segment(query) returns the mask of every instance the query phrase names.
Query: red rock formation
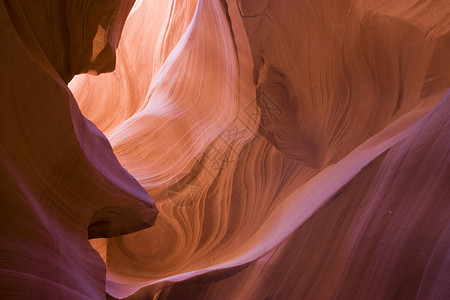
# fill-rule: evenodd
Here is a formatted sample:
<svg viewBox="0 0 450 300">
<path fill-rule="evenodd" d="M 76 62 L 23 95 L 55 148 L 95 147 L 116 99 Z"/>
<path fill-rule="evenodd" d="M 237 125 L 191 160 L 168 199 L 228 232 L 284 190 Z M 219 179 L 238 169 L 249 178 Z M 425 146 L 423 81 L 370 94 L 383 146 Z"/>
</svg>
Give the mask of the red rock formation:
<svg viewBox="0 0 450 300">
<path fill-rule="evenodd" d="M 450 92 L 434 109 L 412 127 L 404 138 L 385 152 L 380 154 L 328 200 L 327 204 L 318 211 L 281 243 L 260 258 L 252 262 L 241 270 L 229 271 L 221 276 L 207 274 L 167 288 L 158 292 L 158 299 L 416 299 L 446 299 L 450 296 L 447 284 L 449 276 L 448 261 L 450 218 L 449 202 L 450 190 L 449 182 L 450 174 L 450 130 Z M 129 299 L 138 299 L 152 292 L 144 289 Z M 321 186 L 326 189 L 326 184 L 322 182 Z"/>
<path fill-rule="evenodd" d="M 91 242 L 106 263 L 106 291 L 111 297 L 133 299 L 447 299 L 450 211 L 449 136 L 450 94 L 445 94 L 450 85 L 450 7 L 446 0 L 354 1 L 323 1 L 137 0 L 124 27 L 115 72 L 97 76 L 79 75 L 69 85 L 84 115 L 95 123 L 108 137 L 117 158 L 155 200 L 160 213 L 154 227 L 130 234 Z M 120 199 L 130 215 L 111 223 L 117 234 L 128 232 L 145 223 L 132 217 L 147 215 L 135 208 L 150 201 L 123 171 L 112 155 L 95 156 L 104 147 L 92 141 L 93 124 L 86 125 L 74 102 L 69 116 L 60 118 L 62 123 L 72 117 L 76 139 L 65 146 L 80 145 L 88 162 L 84 166 L 74 151 L 74 164 L 59 166 L 56 173 L 78 172 L 91 175 L 93 165 L 97 171 L 90 186 L 76 176 L 56 182 L 44 176 L 53 172 L 20 169 L 22 175 L 40 179 L 48 191 L 57 185 L 64 192 L 63 199 L 76 197 L 82 214 L 86 214 L 84 197 L 94 199 L 96 209 L 105 206 L 102 193 L 111 192 L 111 186 L 129 183 L 119 191 L 139 191 L 132 200 Z M 39 145 L 33 157 L 55 156 L 54 136 L 48 143 L 38 133 L 49 136 L 48 128 L 64 130 L 62 125 L 52 126 L 41 120 L 22 125 L 33 132 L 28 142 L 18 132 L 4 136 L 20 145 Z M 99 28 L 93 13 L 89 44 L 86 53 L 99 53 L 91 67 L 79 58 L 73 60 L 79 71 L 58 75 L 63 78 L 112 62 L 101 54 L 103 25 Z M 101 296 L 102 272 L 84 277 L 80 271 L 71 275 Z M 11 118 L 36 119 L 35 113 L 28 117 L 9 100 L 4 110 Z M 41 212 L 65 217 L 57 222 L 68 222 L 67 214 L 53 212 L 53 197 Z M 80 222 L 68 224 L 65 230 L 86 230 L 91 222 L 86 216 L 83 227 Z M 42 120 L 56 125 L 55 109 L 42 112 Z M 15 171 L 5 162 L 5 174 L 11 177 Z M 99 265 L 93 258 L 78 267 Z M 12 218 L 9 225 L 19 221 L 15 213 L 4 213 Z M 20 86 L 16 76 L 5 86 Z M 19 186 L 12 195 L 27 191 L 26 185 Z M 63 237 L 65 246 L 80 243 Z M 9 256 L 8 262 L 22 262 L 21 258 Z M 62 94 L 36 89 L 46 95 Z M 102 183 L 97 176 L 105 176 L 109 181 Z M 40 253 L 36 243 L 28 247 Z M 19 157 L 28 155 L 9 149 Z M 30 75 L 30 82 L 43 77 Z M 50 158 L 41 165 L 53 165 Z M 50 267 L 45 274 L 56 274 Z M 21 89 L 25 98 L 31 93 Z M 76 128 L 90 128 L 82 133 Z"/>
<path fill-rule="evenodd" d="M 66 83 L 77 73 L 92 70 L 102 72 L 114 69 L 114 53 L 124 21 L 133 3 L 129 1 L 63 1 L 56 3 L 38 3 L 34 1 L 3 1 L 0 5 L 1 39 L 0 64 L 0 90 L 1 196 L 0 270 L 1 282 L 0 299 L 104 299 L 105 268 L 101 259 L 88 243 L 88 238 L 107 237 L 128 233 L 151 226 L 157 214 L 153 201 L 132 176 L 119 164 L 106 138 L 92 123 L 83 117 Z M 104 49 L 96 53 L 94 37 L 98 28 L 103 28 Z"/>
</svg>

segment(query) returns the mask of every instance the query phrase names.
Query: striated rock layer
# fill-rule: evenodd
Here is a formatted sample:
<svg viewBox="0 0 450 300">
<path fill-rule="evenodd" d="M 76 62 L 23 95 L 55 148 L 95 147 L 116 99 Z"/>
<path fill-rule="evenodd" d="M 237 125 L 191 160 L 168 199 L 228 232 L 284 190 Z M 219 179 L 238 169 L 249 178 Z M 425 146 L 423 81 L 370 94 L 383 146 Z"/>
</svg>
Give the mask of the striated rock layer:
<svg viewBox="0 0 450 300">
<path fill-rule="evenodd" d="M 2 51 L 2 73 L 2 200 L 6 205 L 2 235 L 2 270 L 5 295 L 28 291 L 19 288 L 28 285 L 41 288 L 39 294 L 65 298 L 102 298 L 105 276 L 98 254 L 90 248 L 86 238 L 104 237 L 90 241 L 106 264 L 106 291 L 111 298 L 154 299 L 448 299 L 450 229 L 450 119 L 450 7 L 446 0 L 353 1 L 245 0 L 137 0 L 132 9 L 129 2 L 86 1 L 78 6 L 72 1 L 44 10 L 48 15 L 31 13 L 33 5 L 24 0 L 22 6 L 6 0 L 2 7 L 2 38 L 9 46 Z M 153 223 L 156 211 L 145 191 L 153 198 L 160 213 L 154 227 L 135 232 Z M 118 161 L 112 153 L 107 141 L 93 124 L 106 134 Z M 81 22 L 76 18 L 86 11 L 93 12 Z M 113 53 L 117 46 L 117 60 L 114 71 Z M 54 24 L 67 24 L 61 33 Z M 108 71 L 112 73 L 72 76 L 84 72 L 98 74 Z M 74 99 L 65 85 L 69 80 Z M 114 16 L 106 19 L 100 12 Z"/>
<path fill-rule="evenodd" d="M 107 290 L 113 297 L 137 299 L 153 296 L 170 299 L 191 298 L 217 299 L 356 298 L 422 297 L 434 299 L 449 273 L 441 270 L 425 271 L 427 260 L 446 261 L 447 255 L 436 256 L 422 247 L 440 247 L 440 229 L 447 226 L 449 176 L 434 168 L 449 169 L 443 148 L 419 174 L 397 165 L 417 149 L 428 151 L 424 146 L 433 135 L 427 129 L 445 132 L 447 99 L 440 100 L 440 111 L 428 112 L 443 96 L 450 85 L 449 51 L 450 9 L 443 1 L 328 1 L 201 1 L 141 1 L 128 20 L 125 28 L 134 28 L 146 14 L 151 28 L 160 31 L 158 41 L 154 32 L 144 37 L 148 55 L 141 55 L 142 48 L 136 48 L 133 62 L 128 53 L 133 45 L 143 45 L 141 33 L 124 38 L 118 52 L 124 57 L 116 71 L 101 78 L 78 77 L 71 86 L 86 115 L 106 131 L 120 162 L 133 174 L 155 200 L 161 212 L 155 227 L 133 234 L 101 241 L 97 247 L 108 265 Z M 114 113 L 98 112 L 96 101 L 112 98 Z M 442 220 L 434 226 L 424 224 L 422 230 L 430 235 L 413 236 L 425 219 Z M 425 291 L 420 282 L 430 277 L 436 286 Z M 407 184 L 416 177 L 415 193 L 406 193 Z M 145 85 L 148 90 L 123 96 L 124 90 L 135 91 Z M 434 172 L 435 177 L 429 187 L 423 177 Z M 174 48 L 165 61 L 159 54 L 170 48 Z M 132 81 L 129 77 L 121 69 L 136 70 Z M 418 252 L 422 261 L 407 267 Z M 409 141 L 416 143 L 407 149 L 395 150 Z M 93 83 L 109 81 L 108 88 Z M 405 229 L 386 228 L 390 216 L 392 226 Z M 150 18 L 159 10 L 160 20 Z M 162 59 L 151 67 L 148 61 Z M 445 140 L 438 140 L 436 145 L 446 145 Z M 421 142 L 417 137 L 419 131 L 424 136 Z M 421 161 L 410 158 L 418 167 Z"/>
<path fill-rule="evenodd" d="M 263 256 L 247 265 L 241 270 L 230 271 L 221 277 L 207 274 L 164 289 L 157 293 L 159 299 L 446 299 L 450 296 L 447 284 L 449 278 L 448 259 L 450 220 L 449 216 L 450 140 L 449 130 L 450 96 L 449 92 L 432 111 L 410 129 L 408 134 L 388 150 L 380 154 L 331 197 L 326 204 L 283 241 Z M 129 299 L 143 299 L 155 291 L 148 288 L 138 292 Z"/>
</svg>

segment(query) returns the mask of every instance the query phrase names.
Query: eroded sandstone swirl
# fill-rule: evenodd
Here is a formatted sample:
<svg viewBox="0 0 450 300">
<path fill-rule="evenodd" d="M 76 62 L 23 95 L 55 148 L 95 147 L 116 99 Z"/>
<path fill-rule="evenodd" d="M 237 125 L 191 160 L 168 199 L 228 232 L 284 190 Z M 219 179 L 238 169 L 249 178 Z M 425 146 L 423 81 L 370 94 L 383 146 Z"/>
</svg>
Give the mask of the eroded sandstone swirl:
<svg viewBox="0 0 450 300">
<path fill-rule="evenodd" d="M 2 110 L 2 202 L 7 204 L 2 232 L 2 263 L 5 295 L 19 294 L 20 286 L 46 281 L 39 294 L 64 295 L 66 288 L 81 294 L 67 294 L 67 298 L 102 298 L 105 278 L 97 254 L 90 248 L 86 237 L 103 237 L 90 241 L 106 264 L 106 292 L 111 298 L 142 299 L 448 299 L 450 274 L 450 77 L 450 6 L 447 0 L 404 0 L 394 1 L 350 0 L 304 1 L 294 0 L 137 0 L 135 4 L 121 1 L 108 28 L 95 13 L 84 27 L 88 36 L 67 29 L 74 37 L 68 41 L 89 40 L 84 57 L 94 61 L 87 64 L 73 52 L 54 59 L 44 47 L 45 58 L 37 55 L 32 43 L 44 44 L 52 38 L 38 35 L 33 40 L 20 13 L 28 14 L 10 1 L 4 1 L 5 42 L 16 44 L 2 50 Z M 118 46 L 115 71 L 94 76 L 81 74 L 69 81 L 72 96 L 64 84 L 76 73 L 112 71 L 113 60 L 106 55 Z M 153 223 L 155 211 L 145 191 L 153 198 L 160 213 L 153 227 L 132 233 Z M 92 7 L 80 7 L 81 11 L 105 11 L 106 1 Z M 112 154 L 109 145 L 93 124 L 105 133 L 120 164 Z M 66 4 L 66 15 L 78 8 Z M 27 263 L 37 257 L 40 263 Z"/>
</svg>

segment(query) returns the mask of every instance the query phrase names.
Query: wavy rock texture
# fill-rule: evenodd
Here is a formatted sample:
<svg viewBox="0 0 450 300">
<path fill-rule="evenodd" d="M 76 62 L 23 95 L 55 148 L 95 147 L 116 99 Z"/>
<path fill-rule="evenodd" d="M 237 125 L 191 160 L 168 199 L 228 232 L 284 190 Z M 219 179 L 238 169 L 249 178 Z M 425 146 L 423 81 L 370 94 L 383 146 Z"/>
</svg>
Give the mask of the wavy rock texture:
<svg viewBox="0 0 450 300">
<path fill-rule="evenodd" d="M 146 0 L 137 0 L 124 26 L 114 72 L 93 77 L 89 75 L 76 76 L 69 84 L 82 113 L 106 134 L 121 165 L 135 177 L 157 204 L 159 215 L 154 227 L 122 236 L 92 233 L 91 237 L 109 237 L 91 242 L 106 264 L 106 291 L 111 298 L 150 299 L 448 299 L 450 229 L 450 136 L 450 93 L 445 94 L 450 85 L 450 7 L 446 0 L 354 1 Z M 119 235 L 148 224 L 132 216 L 148 216 L 135 205 L 152 204 L 137 184 L 128 178 L 113 157 L 106 155 L 87 160 L 110 180 L 103 185 L 73 153 L 73 165 L 63 165 L 59 170 L 72 173 L 70 166 L 86 174 L 68 178 L 78 182 L 44 180 L 47 191 L 56 186 L 73 197 L 92 197 L 100 207 L 102 198 L 80 179 L 93 178 L 102 192 L 110 192 L 115 183 L 124 191 L 139 191 L 139 197 L 117 201 L 128 208 L 123 219 L 109 221 Z M 37 134 L 50 136 L 46 129 L 63 130 L 64 126 L 43 124 L 55 121 L 55 114 L 47 110 L 35 123 L 22 126 L 34 130 L 29 141 L 17 133 L 6 135 L 9 141 L 15 137 L 30 152 L 30 145 L 40 145 L 35 157 L 54 156 L 54 136 L 46 145 Z M 76 271 L 71 275 L 100 296 L 103 272 L 92 249 L 78 268 L 97 265 L 98 272 L 85 276 Z M 102 51 L 102 36 L 110 30 L 94 23 L 91 35 L 92 45 L 85 50 L 101 62 L 79 69 L 101 73 Z M 99 143 L 89 142 L 94 126 L 90 123 L 74 143 L 94 154 Z M 9 101 L 6 110 L 19 126 L 23 120 L 16 102 Z M 87 234 L 76 241 L 61 237 L 67 247 L 73 244 L 87 246 Z M 7 175 L 16 179 L 14 169 L 6 163 L 16 149 L 3 157 Z M 87 230 L 88 220 L 83 225 L 68 224 L 65 230 Z M 72 103 L 72 120 L 84 120 Z M 32 169 L 24 175 L 42 179 L 42 174 Z M 116 210 L 106 210 L 95 224 L 102 229 L 102 217 Z M 27 191 L 26 185 L 17 185 L 14 195 Z M 28 197 L 26 202 L 18 207 L 31 207 L 36 201 Z M 42 254 L 38 245 L 30 242 L 29 249 Z M 53 268 L 41 268 L 45 274 L 59 274 Z M 9 212 L 10 224 L 18 221 L 17 215 Z M 42 214 L 51 211 L 54 204 L 42 207 Z M 18 78 L 4 79 L 21 86 Z M 23 261 L 18 256 L 4 261 Z M 41 164 L 52 165 L 51 158 Z M 38 279 L 47 277 L 32 273 Z"/>
<path fill-rule="evenodd" d="M 449 134 L 450 92 L 433 110 L 411 128 L 406 136 L 386 151 L 378 155 L 335 193 L 324 206 L 279 244 L 262 257 L 246 265 L 244 269 L 228 273 L 226 278 L 206 275 L 158 291 L 158 299 L 446 299 L 450 296 L 447 284 L 449 276 L 448 265 L 449 229 L 450 161 L 448 155 L 450 148 Z M 131 299 L 144 299 L 151 290 L 142 289 Z M 301 210 L 297 210 L 297 218 L 301 218 Z M 321 181 L 318 188 L 326 186 Z"/>
<path fill-rule="evenodd" d="M 133 234 L 101 241 L 97 247 L 108 265 L 107 290 L 114 297 L 173 299 L 188 298 L 218 299 L 357 298 L 371 299 L 405 297 L 445 298 L 442 282 L 450 275 L 442 269 L 426 269 L 428 259 L 436 267 L 448 258 L 443 252 L 448 239 L 438 229 L 448 227 L 448 161 L 439 145 L 449 144 L 436 138 L 436 148 L 423 147 L 433 139 L 432 130 L 445 134 L 448 100 L 441 100 L 439 108 L 427 114 L 450 86 L 449 49 L 449 8 L 444 1 L 325 1 L 201 1 L 142 1 L 127 21 L 130 30 L 146 15 L 153 31 L 142 36 L 140 31 L 128 38 L 124 36 L 117 72 L 102 78 L 78 77 L 72 87 L 84 113 L 106 132 L 120 161 L 138 180 L 155 200 L 161 212 L 155 227 Z M 433 162 L 425 163 L 414 156 L 417 151 L 436 152 Z M 149 55 L 142 55 L 139 47 L 133 62 L 128 54 L 133 45 L 145 45 Z M 98 110 L 95 103 L 112 99 L 111 114 Z M 416 240 L 415 234 L 427 217 L 436 220 L 437 225 L 425 225 Z M 415 193 L 406 192 L 407 184 L 415 180 Z M 415 168 L 398 166 L 406 157 Z M 429 182 L 422 178 L 434 172 L 437 178 Z M 418 252 L 422 261 L 408 265 Z M 158 54 L 173 48 L 167 58 Z M 108 82 L 107 88 L 94 82 Z M 441 255 L 432 255 L 434 246 Z M 436 168 L 443 165 L 446 175 Z M 161 19 L 152 19 L 157 11 Z M 156 66 L 147 62 L 158 59 Z"/>
</svg>

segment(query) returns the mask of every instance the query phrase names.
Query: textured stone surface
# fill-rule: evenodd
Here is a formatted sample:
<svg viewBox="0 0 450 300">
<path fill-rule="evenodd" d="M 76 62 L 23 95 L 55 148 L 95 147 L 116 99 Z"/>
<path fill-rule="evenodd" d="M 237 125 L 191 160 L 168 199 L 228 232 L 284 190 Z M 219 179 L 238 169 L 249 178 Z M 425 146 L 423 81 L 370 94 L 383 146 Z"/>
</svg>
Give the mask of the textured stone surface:
<svg viewBox="0 0 450 300">
<path fill-rule="evenodd" d="M 30 42 L 19 8 L 6 0 L 1 21 L 11 28 L 1 35 L 10 46 L 1 51 L 2 73 L 2 202 L 6 203 L 2 236 L 4 276 L 21 269 L 17 265 L 39 266 L 40 272 L 13 273 L 16 279 L 7 281 L 3 292 L 43 280 L 53 287 L 43 287 L 40 295 L 62 295 L 65 288 L 81 293 L 67 298 L 98 298 L 107 297 L 142 299 L 448 299 L 450 229 L 450 122 L 450 7 L 447 0 L 352 1 L 246 0 L 138 0 L 131 10 L 131 3 L 103 1 L 77 6 L 75 0 L 49 11 L 53 17 L 29 22 L 34 31 L 43 32 Z M 96 76 L 74 74 L 113 71 L 113 54 L 101 48 L 118 50 L 114 71 Z M 155 209 L 145 191 L 153 198 L 160 213 L 153 227 L 121 236 L 154 223 Z M 101 16 L 108 12 L 119 17 L 108 28 Z M 74 38 L 64 39 L 66 29 L 45 30 L 65 23 Z M 27 261 L 44 255 L 48 267 Z M 97 12 L 77 24 L 80 11 Z M 59 42 L 70 52 L 52 53 Z M 63 281 L 57 279 L 74 265 L 74 271 Z M 99 254 L 89 248 L 88 237 L 105 237 L 90 241 Z M 96 126 L 107 136 L 119 165 L 105 139 Z M 37 54 L 33 42 L 41 46 L 44 56 Z M 106 277 L 99 257 L 106 263 Z"/>
<path fill-rule="evenodd" d="M 39 3 L 35 1 L 5 1 L 0 4 L 1 40 L 2 48 L 0 52 L 0 115 L 1 172 L 0 249 L 0 299 L 101 299 L 105 297 L 105 266 L 99 255 L 91 247 L 87 238 L 109 237 L 132 232 L 153 225 L 157 212 L 153 201 L 139 184 L 118 162 L 107 139 L 91 122 L 84 118 L 66 83 L 76 73 L 90 68 L 100 72 L 114 67 L 114 53 L 107 49 L 92 60 L 92 44 L 98 25 L 106 28 L 105 50 L 117 43 L 123 23 L 133 3 L 129 1 L 83 1 L 61 1 L 57 3 Z"/>
</svg>

